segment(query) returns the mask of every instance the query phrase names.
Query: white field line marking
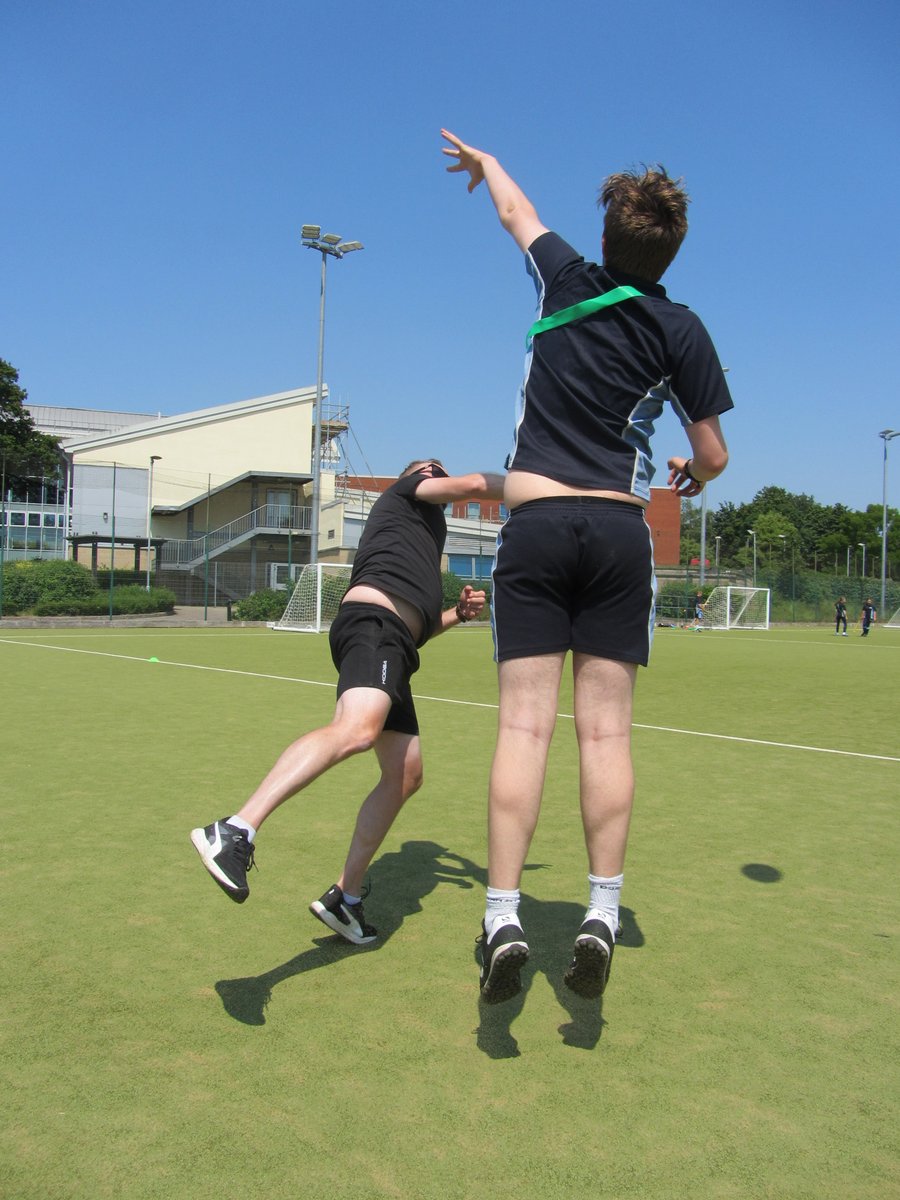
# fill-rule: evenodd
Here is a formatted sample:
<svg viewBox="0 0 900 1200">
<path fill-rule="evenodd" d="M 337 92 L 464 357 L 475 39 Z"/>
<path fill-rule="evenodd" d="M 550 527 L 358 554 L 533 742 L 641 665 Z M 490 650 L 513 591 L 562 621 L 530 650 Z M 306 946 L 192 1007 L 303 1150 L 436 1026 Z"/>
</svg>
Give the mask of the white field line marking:
<svg viewBox="0 0 900 1200">
<path fill-rule="evenodd" d="M 655 732 L 663 732 L 754 745 L 886 762 L 900 762 L 900 757 L 874 754 L 737 736 L 670 727 L 633 723 L 632 728 Z M 165 660 L 160 660 L 158 665 L 197 670 L 322 687 L 334 688 L 334 681 L 326 682 L 280 675 Z M 138 662 L 148 662 L 143 656 L 125 655 L 70 647 L 0 638 L 0 644 L 5 641 L 15 645 Z M 476 702 L 415 693 L 414 699 L 424 701 L 496 711 L 499 706 L 495 703 Z M 558 713 L 557 717 L 574 721 L 574 714 Z"/>
<path fill-rule="evenodd" d="M 294 677 L 189 663 L 184 663 L 162 659 L 153 665 L 167 666 L 256 678 L 334 688 L 335 682 L 328 683 Z M 12 644 L 84 655 L 147 663 L 149 660 L 143 656 L 121 654 L 64 646 L 55 646 L 48 643 L 34 643 L 22 641 L 18 639 L 0 639 L 0 644 L 5 641 Z"/>
</svg>

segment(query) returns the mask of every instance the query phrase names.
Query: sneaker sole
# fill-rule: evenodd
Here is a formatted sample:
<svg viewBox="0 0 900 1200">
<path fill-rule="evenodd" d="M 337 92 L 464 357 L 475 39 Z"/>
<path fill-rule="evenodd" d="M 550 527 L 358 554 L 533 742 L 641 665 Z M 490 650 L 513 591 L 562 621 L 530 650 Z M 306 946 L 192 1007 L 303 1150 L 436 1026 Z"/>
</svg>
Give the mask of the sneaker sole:
<svg viewBox="0 0 900 1200">
<path fill-rule="evenodd" d="M 573 960 L 564 977 L 564 983 L 579 996 L 589 999 L 599 998 L 603 994 L 608 981 L 610 965 L 610 954 L 607 946 L 598 939 L 591 937 L 576 939 Z"/>
<path fill-rule="evenodd" d="M 351 928 L 344 924 L 337 918 L 320 901 L 316 900 L 309 905 L 310 912 L 335 933 L 354 945 L 364 945 L 372 943 L 376 940 L 377 935 L 356 935 Z"/>
<path fill-rule="evenodd" d="M 489 975 L 481 986 L 480 994 L 483 1001 L 488 1004 L 500 1003 L 512 998 L 521 991 L 520 973 L 529 956 L 529 947 L 523 942 L 515 942 L 503 947 L 494 957 Z"/>
<path fill-rule="evenodd" d="M 243 903 L 249 895 L 249 888 L 239 888 L 223 873 L 210 854 L 210 847 L 203 828 L 199 828 L 192 831 L 190 836 L 192 844 L 200 856 L 207 871 L 224 892 L 236 903 Z"/>
</svg>

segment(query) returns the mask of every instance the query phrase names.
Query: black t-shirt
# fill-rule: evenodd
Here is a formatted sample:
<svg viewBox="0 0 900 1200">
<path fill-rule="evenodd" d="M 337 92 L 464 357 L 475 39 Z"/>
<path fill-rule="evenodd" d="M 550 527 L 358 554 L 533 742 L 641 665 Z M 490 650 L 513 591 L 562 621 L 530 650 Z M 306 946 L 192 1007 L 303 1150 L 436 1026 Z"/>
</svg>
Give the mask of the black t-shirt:
<svg viewBox="0 0 900 1200">
<path fill-rule="evenodd" d="M 355 557 L 349 586 L 366 584 L 400 597 L 415 606 L 422 616 L 423 630 L 418 646 L 423 645 L 439 626 L 443 604 L 440 562 L 446 538 L 446 522 L 442 506 L 417 500 L 414 493 L 426 476 L 417 471 L 399 479 L 379 497 L 371 509 Z"/>
<path fill-rule="evenodd" d="M 538 316 L 543 317 L 627 283 L 645 294 L 534 336 L 527 361 L 525 378 L 520 391 L 514 447 L 506 463 L 509 469 L 535 472 L 574 487 L 620 491 L 648 499 L 652 473 L 650 442 L 654 424 L 668 401 L 684 425 L 721 413 L 733 407 L 725 378 L 708 332 L 694 312 L 669 300 L 663 287 L 586 261 L 557 234 L 549 231 L 536 238 L 527 251 L 526 264 L 538 290 Z"/>
</svg>

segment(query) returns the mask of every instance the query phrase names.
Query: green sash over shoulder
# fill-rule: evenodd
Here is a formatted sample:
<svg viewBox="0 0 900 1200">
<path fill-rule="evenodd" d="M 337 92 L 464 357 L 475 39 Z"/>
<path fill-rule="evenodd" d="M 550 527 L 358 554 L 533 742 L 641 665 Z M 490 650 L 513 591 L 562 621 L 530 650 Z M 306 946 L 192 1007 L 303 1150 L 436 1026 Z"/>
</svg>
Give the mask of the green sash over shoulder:
<svg viewBox="0 0 900 1200">
<path fill-rule="evenodd" d="M 530 345 L 532 338 L 538 334 L 565 324 L 604 308 L 621 302 L 628 299 L 641 297 L 645 294 L 630 286 L 622 285 L 595 297 L 590 298 L 540 319 L 533 324 L 526 336 L 526 346 Z"/>
</svg>

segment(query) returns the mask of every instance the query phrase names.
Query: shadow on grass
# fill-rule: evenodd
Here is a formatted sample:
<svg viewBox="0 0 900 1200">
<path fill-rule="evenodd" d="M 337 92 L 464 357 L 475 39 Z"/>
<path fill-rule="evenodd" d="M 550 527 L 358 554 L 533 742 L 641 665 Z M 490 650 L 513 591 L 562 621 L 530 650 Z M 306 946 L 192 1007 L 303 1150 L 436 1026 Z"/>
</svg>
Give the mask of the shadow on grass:
<svg viewBox="0 0 900 1200">
<path fill-rule="evenodd" d="M 510 1027 L 523 1010 L 528 992 L 537 973 L 543 973 L 551 986 L 558 1002 L 569 1014 L 569 1021 L 557 1027 L 564 1045 L 587 1050 L 593 1049 L 599 1041 L 605 1022 L 602 1015 L 603 999 L 586 1000 L 573 993 L 562 980 L 571 960 L 574 937 L 584 917 L 584 906 L 564 901 L 538 901 L 523 892 L 519 912 L 530 950 L 530 957 L 522 977 L 522 991 L 510 1001 L 497 1005 L 479 1004 L 480 1023 L 476 1033 L 478 1048 L 493 1059 L 518 1057 L 521 1052 Z M 640 948 L 645 942 L 632 909 L 622 908 L 620 912 L 622 931 L 616 943 L 616 954 L 626 947 Z M 610 983 L 614 983 L 616 959 L 614 953 Z"/>
<path fill-rule="evenodd" d="M 452 883 L 463 888 L 486 887 L 487 869 L 432 841 L 407 841 L 398 852 L 385 854 L 373 864 L 370 875 L 374 901 L 371 914 L 378 930 L 378 940 L 369 946 L 354 946 L 335 934 L 314 938 L 314 946 L 261 975 L 216 982 L 215 988 L 229 1016 L 247 1025 L 262 1025 L 273 988 L 289 978 L 342 961 L 347 956 L 376 952 L 400 928 L 407 917 L 422 911 L 421 901 L 441 883 Z M 523 976 L 523 989 L 513 1000 L 493 1007 L 476 1000 L 481 1020 L 475 1034 L 479 1050 L 496 1059 L 516 1057 L 521 1053 L 510 1027 L 522 1010 L 536 970 L 545 973 L 561 1007 L 569 1013 L 570 1021 L 558 1027 L 565 1045 L 583 1049 L 594 1049 L 603 1029 L 602 1000 L 583 1000 L 567 988 L 562 979 L 570 962 L 574 936 L 584 916 L 584 905 L 560 901 L 538 901 L 523 891 L 519 911 L 532 954 Z M 641 947 L 645 942 L 632 909 L 620 909 L 622 928 L 616 949 Z M 542 864 L 527 864 L 525 872 L 543 869 Z M 477 995 L 477 974 L 473 974 L 473 995 Z"/>
<path fill-rule="evenodd" d="M 765 883 L 781 882 L 784 873 L 779 869 L 769 864 L 755 863 L 748 863 L 741 868 L 741 872 L 748 878 L 756 882 Z"/>
<path fill-rule="evenodd" d="M 519 913 L 530 951 L 530 957 L 522 978 L 522 991 L 510 1001 L 495 1005 L 487 1005 L 478 1000 L 479 1025 L 476 1031 L 477 1047 L 490 1057 L 498 1059 L 518 1057 L 521 1052 L 511 1030 L 512 1023 L 521 1012 L 536 971 L 543 971 L 561 1007 L 569 1013 L 570 1021 L 558 1027 L 564 1044 L 583 1049 L 593 1049 L 599 1040 L 603 1026 L 602 1000 L 586 1000 L 573 993 L 562 981 L 571 960 L 574 937 L 584 917 L 585 905 L 562 901 L 540 901 L 522 891 Z M 632 909 L 620 908 L 621 933 L 616 942 L 617 948 L 641 948 L 645 940 Z M 487 885 L 487 869 L 448 851 L 446 856 L 458 863 L 462 877 L 473 879 L 484 889 Z M 545 864 L 528 863 L 524 869 L 526 873 L 545 869 Z M 474 953 L 476 965 L 480 967 L 477 947 Z"/>
<path fill-rule="evenodd" d="M 378 940 L 368 946 L 354 946 L 335 933 L 314 939 L 315 945 L 269 971 L 257 976 L 219 981 L 214 986 L 228 1014 L 236 1020 L 249 1025 L 263 1025 L 272 989 L 279 983 L 308 971 L 326 967 L 347 957 L 376 952 L 401 926 L 407 917 L 422 910 L 421 900 L 441 883 L 450 882 L 465 888 L 472 888 L 478 876 L 471 874 L 468 863 L 436 843 L 428 841 L 408 841 L 396 852 L 385 854 L 373 864 L 370 874 L 373 902 L 370 916 L 378 930 Z M 484 877 L 484 870 L 470 865 Z"/>
</svg>

